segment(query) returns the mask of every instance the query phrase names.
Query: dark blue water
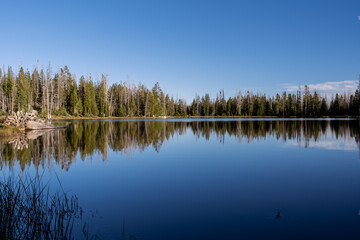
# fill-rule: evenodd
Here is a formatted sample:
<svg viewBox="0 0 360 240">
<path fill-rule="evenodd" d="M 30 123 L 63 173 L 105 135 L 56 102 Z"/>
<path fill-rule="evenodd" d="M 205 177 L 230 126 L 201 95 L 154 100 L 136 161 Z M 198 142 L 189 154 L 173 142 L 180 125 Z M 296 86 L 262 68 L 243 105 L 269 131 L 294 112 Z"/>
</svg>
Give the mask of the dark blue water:
<svg viewBox="0 0 360 240">
<path fill-rule="evenodd" d="M 359 148 L 359 122 L 355 120 L 244 120 L 225 120 L 196 120 L 144 121 L 140 120 L 124 121 L 120 120 L 102 121 L 70 121 L 68 129 L 47 132 L 37 137 L 27 136 L 28 145 L 21 150 L 7 140 L 1 142 L 2 169 L 5 174 L 33 174 L 39 172 L 44 174 L 44 181 L 50 179 L 52 188 L 57 186 L 56 173 L 63 188 L 77 196 L 86 213 L 82 222 L 75 226 L 77 237 L 81 236 L 83 222 L 87 221 L 90 233 L 104 239 L 122 239 L 124 230 L 126 239 L 132 235 L 142 239 L 360 239 L 360 171 Z M 14 153 L 10 157 L 9 148 Z"/>
</svg>

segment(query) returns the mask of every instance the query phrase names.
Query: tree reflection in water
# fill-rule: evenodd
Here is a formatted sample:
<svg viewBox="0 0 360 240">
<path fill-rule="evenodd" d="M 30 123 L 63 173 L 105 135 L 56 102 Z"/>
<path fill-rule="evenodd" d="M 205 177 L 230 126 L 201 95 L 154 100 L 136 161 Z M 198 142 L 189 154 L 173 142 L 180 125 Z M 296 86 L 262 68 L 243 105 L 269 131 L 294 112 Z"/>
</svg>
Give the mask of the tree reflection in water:
<svg viewBox="0 0 360 240">
<path fill-rule="evenodd" d="M 34 131 L 9 139 L 1 139 L 0 144 L 0 168 L 8 166 L 11 170 L 17 161 L 20 165 L 22 170 L 34 163 L 35 167 L 50 167 L 53 160 L 62 169 L 68 170 L 79 152 L 82 162 L 88 157 L 92 157 L 96 153 L 100 153 L 104 162 L 107 158 L 108 149 L 126 154 L 137 151 L 141 152 L 151 147 L 159 152 L 164 142 L 177 135 L 182 135 L 190 131 L 198 138 L 209 139 L 216 136 L 220 142 L 224 142 L 226 136 L 234 136 L 241 142 L 250 143 L 255 140 L 264 140 L 269 136 L 285 142 L 289 140 L 295 141 L 300 145 L 308 147 L 310 141 L 317 142 L 320 137 L 330 135 L 338 139 L 348 139 L 354 141 L 359 147 L 359 121 L 349 120 L 275 120 L 268 121 L 260 120 L 253 121 L 247 120 L 245 121 L 73 121 L 68 129 L 49 131 Z"/>
</svg>

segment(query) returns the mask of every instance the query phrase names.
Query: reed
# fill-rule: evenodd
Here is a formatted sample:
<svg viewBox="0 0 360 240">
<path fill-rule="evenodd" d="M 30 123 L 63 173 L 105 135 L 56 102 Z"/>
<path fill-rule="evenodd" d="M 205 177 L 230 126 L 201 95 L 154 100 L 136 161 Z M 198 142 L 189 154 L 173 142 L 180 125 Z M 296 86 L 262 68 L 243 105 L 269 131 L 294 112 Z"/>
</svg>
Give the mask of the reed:
<svg viewBox="0 0 360 240">
<path fill-rule="evenodd" d="M 70 195 L 64 192 L 62 188 L 54 193 L 50 193 L 48 183 L 44 184 L 40 176 L 32 177 L 20 175 L 16 177 L 4 177 L 0 183 L 0 239 L 74 239 L 73 232 L 74 221 L 82 217 L 82 210 L 78 203 L 78 198 L 74 195 Z"/>
</svg>

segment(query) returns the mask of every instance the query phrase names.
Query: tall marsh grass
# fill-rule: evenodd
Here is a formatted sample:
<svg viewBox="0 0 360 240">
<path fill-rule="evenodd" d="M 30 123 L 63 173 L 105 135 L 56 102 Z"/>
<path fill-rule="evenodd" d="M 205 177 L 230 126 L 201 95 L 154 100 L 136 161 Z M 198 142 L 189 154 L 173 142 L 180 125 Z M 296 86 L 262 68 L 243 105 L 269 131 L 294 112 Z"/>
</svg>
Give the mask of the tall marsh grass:
<svg viewBox="0 0 360 240">
<path fill-rule="evenodd" d="M 78 198 L 74 195 L 70 195 L 63 191 L 60 183 L 60 190 L 51 194 L 48 185 L 42 182 L 41 176 L 32 177 L 26 176 L 18 176 L 16 177 L 3 177 L 0 181 L 0 239 L 8 239 L 21 240 L 26 239 L 30 240 L 35 239 L 74 239 L 73 234 L 73 227 L 76 219 L 81 219 L 82 215 L 82 210 L 78 203 Z"/>
</svg>

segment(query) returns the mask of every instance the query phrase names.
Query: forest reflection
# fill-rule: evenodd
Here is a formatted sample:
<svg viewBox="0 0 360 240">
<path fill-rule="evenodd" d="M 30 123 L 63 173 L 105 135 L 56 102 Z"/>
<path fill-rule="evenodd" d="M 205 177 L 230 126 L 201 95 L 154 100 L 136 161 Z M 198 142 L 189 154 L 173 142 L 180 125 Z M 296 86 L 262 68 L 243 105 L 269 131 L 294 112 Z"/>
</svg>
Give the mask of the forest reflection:
<svg viewBox="0 0 360 240">
<path fill-rule="evenodd" d="M 10 171 L 16 162 L 23 170 L 32 164 L 37 168 L 51 167 L 55 162 L 61 169 L 68 170 L 79 154 L 79 158 L 83 161 L 99 153 L 103 161 L 107 161 L 108 149 L 126 154 L 138 151 L 143 151 L 150 147 L 159 152 L 164 143 L 177 135 L 180 136 L 191 132 L 196 138 L 213 139 L 225 143 L 225 137 L 229 136 L 238 139 L 240 143 L 250 143 L 256 140 L 264 140 L 270 136 L 284 142 L 289 140 L 294 141 L 301 146 L 308 147 L 311 142 L 317 142 L 322 136 L 337 140 L 341 139 L 348 140 L 359 146 L 359 121 L 351 120 L 283 120 L 259 121 L 81 121 L 71 122 L 68 129 L 49 131 L 31 131 L 11 139 L 0 139 L 0 168 L 9 167 Z"/>
</svg>

